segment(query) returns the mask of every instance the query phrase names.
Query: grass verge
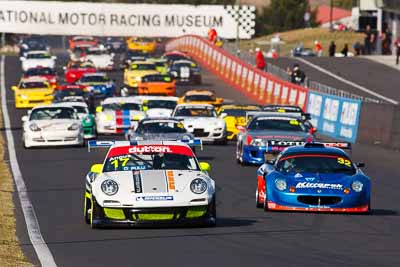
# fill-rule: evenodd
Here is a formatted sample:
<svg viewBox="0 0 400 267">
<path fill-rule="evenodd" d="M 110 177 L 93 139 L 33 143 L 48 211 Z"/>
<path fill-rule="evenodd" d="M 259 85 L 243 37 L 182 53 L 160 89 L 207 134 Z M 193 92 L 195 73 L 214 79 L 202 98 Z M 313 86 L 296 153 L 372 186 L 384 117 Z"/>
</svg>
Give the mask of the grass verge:
<svg viewBox="0 0 400 267">
<path fill-rule="evenodd" d="M 364 38 L 363 33 L 334 31 L 330 33 L 329 29 L 321 28 L 308 28 L 306 29 L 302 29 L 279 33 L 281 40 L 285 43 L 280 45 L 280 56 L 289 56 L 291 48 L 292 49 L 300 43 L 304 43 L 304 47 L 314 49 L 314 40 L 318 40 L 322 45 L 324 53 L 324 56 L 327 56 L 330 42 L 335 40 L 336 46 L 336 52 L 340 52 L 347 42 L 350 51 L 354 53 L 353 44 L 358 41 L 362 44 Z M 254 49 L 258 47 L 265 51 L 269 51 L 270 47 L 268 43 L 275 34 L 264 36 L 250 40 L 241 42 L 241 49 L 244 50 Z"/>
<path fill-rule="evenodd" d="M 13 190 L 14 192 L 13 180 L 9 166 L 5 160 L 5 152 L 6 142 L 4 136 L 0 135 L 0 159 L 2 159 L 0 162 L 0 201 L 1 205 L 0 212 L 0 267 L 29 267 L 33 266 L 25 257 L 22 251 L 16 236 L 16 228 L 15 209 L 13 199 Z M 0 127 L 4 129 L 2 113 L 0 108 Z"/>
</svg>

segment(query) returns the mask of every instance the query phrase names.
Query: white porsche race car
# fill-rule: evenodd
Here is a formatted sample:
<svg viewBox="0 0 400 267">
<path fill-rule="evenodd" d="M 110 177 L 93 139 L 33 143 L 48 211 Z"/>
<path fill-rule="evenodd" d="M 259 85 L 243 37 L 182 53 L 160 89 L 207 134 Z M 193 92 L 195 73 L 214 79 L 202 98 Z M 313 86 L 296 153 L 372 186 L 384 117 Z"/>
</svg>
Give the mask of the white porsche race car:
<svg viewBox="0 0 400 267">
<path fill-rule="evenodd" d="M 56 104 L 58 105 L 49 105 L 36 107 L 29 111 L 27 116 L 22 116 L 23 126 L 23 143 L 25 148 L 44 146 L 60 146 L 75 145 L 84 146 L 84 136 L 81 122 L 74 108 L 68 105 Z"/>
<path fill-rule="evenodd" d="M 137 98 L 141 100 L 145 111 L 146 117 L 151 118 L 158 117 L 156 118 L 167 117 L 171 117 L 172 113 L 176 106 L 179 98 L 178 97 L 168 96 L 138 96 Z"/>
<path fill-rule="evenodd" d="M 136 97 L 110 97 L 101 102 L 101 105 L 96 108 L 96 114 L 95 118 L 96 124 L 96 129 L 98 134 L 122 134 L 137 126 L 139 120 L 145 117 L 141 100 Z"/>
<path fill-rule="evenodd" d="M 85 57 L 85 60 L 88 61 L 92 62 L 97 69 L 104 70 L 110 70 L 114 69 L 114 54 L 112 53 L 108 53 L 106 50 L 98 48 L 89 48 Z"/>
<path fill-rule="evenodd" d="M 146 224 L 195 224 L 215 226 L 216 218 L 215 181 L 209 177 L 210 165 L 205 162 L 198 162 L 193 152 L 187 144 L 175 141 L 89 141 L 89 148 L 98 147 L 110 147 L 103 164 L 96 164 L 92 166 L 90 171 L 86 176 L 86 190 L 84 198 L 84 214 L 86 223 L 90 224 L 93 228 L 124 225 L 129 226 L 136 226 Z"/>
<path fill-rule="evenodd" d="M 182 120 L 184 125 L 186 129 L 196 137 L 201 139 L 204 142 L 212 142 L 218 144 L 227 144 L 227 137 L 226 124 L 224 120 L 218 117 L 216 112 L 214 106 L 209 104 L 180 104 L 176 106 L 172 116 Z"/>
<path fill-rule="evenodd" d="M 47 51 L 28 51 L 24 56 L 20 57 L 21 65 L 22 65 L 22 69 L 24 72 L 30 69 L 38 67 L 47 67 L 53 69 L 55 68 L 55 64 L 56 58 L 55 56 L 51 56 Z"/>
</svg>

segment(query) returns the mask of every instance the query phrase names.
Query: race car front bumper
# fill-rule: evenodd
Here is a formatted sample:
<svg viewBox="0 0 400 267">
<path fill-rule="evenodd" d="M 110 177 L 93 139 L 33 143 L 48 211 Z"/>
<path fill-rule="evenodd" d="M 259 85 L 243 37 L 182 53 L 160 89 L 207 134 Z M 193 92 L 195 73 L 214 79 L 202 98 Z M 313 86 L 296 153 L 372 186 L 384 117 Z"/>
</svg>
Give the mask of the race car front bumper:
<svg viewBox="0 0 400 267">
<path fill-rule="evenodd" d="M 94 206 L 93 220 L 92 224 L 102 228 L 111 227 L 129 227 L 162 226 L 187 225 L 214 225 L 216 221 L 215 214 L 215 203 L 213 200 L 209 205 L 195 206 L 172 207 L 154 208 L 103 208 L 95 202 L 93 208 Z"/>
<path fill-rule="evenodd" d="M 61 146 L 70 146 L 83 145 L 84 143 L 83 134 L 79 133 L 80 134 L 72 134 L 61 136 L 54 136 L 56 135 L 49 136 L 31 135 L 25 137 L 24 142 L 25 147 L 29 148 L 30 147 L 40 147 Z"/>
</svg>

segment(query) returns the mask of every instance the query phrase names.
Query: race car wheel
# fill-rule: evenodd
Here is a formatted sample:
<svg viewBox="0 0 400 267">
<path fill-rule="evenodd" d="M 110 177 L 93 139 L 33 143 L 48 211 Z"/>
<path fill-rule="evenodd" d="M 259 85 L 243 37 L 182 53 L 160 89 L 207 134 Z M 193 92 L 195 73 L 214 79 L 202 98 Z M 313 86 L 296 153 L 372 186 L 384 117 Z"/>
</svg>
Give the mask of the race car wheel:
<svg viewBox="0 0 400 267">
<path fill-rule="evenodd" d="M 212 202 L 211 201 L 209 209 L 210 211 L 210 217 L 208 226 L 213 227 L 217 226 L 216 225 L 217 216 L 216 207 L 216 196 L 214 195 Z"/>
<path fill-rule="evenodd" d="M 95 199 L 92 199 L 91 201 L 91 205 L 90 222 L 91 228 L 94 229 L 100 228 L 100 223 L 94 221 L 93 219 L 98 217 L 99 210 L 98 210 L 99 208 L 98 204 L 97 204 Z"/>
<path fill-rule="evenodd" d="M 84 207 L 84 220 L 86 224 L 90 224 L 91 222 L 91 201 L 87 198 L 85 196 Z"/>
<path fill-rule="evenodd" d="M 256 192 L 256 208 L 262 208 L 264 207 L 264 203 L 260 203 L 259 200 L 259 191 L 257 187 Z"/>
<path fill-rule="evenodd" d="M 269 211 L 268 206 L 268 200 L 267 191 L 267 187 L 265 190 L 265 196 L 263 204 L 264 211 Z"/>
</svg>

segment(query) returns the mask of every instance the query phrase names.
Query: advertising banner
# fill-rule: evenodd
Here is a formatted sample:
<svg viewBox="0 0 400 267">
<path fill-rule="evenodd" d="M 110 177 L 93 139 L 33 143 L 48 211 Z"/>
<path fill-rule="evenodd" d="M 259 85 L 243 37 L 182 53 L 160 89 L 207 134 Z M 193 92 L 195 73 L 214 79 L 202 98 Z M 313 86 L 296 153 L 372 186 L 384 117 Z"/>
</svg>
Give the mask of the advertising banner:
<svg viewBox="0 0 400 267">
<path fill-rule="evenodd" d="M 317 128 L 320 133 L 329 136 L 354 143 L 356 141 L 361 105 L 361 101 L 359 100 L 345 98 L 313 92 L 309 92 L 307 112 L 311 114 L 312 119 L 311 122 Z"/>
<path fill-rule="evenodd" d="M 170 5 L 148 4 L 132 4 L 73 2 L 39 1 L 0 1 L 0 32 L 31 34 L 76 35 L 115 36 L 175 37 L 187 34 L 194 34 L 206 37 L 209 28 L 215 28 L 221 38 L 235 39 L 237 35 L 237 22 L 236 17 L 239 13 L 239 38 L 248 39 L 254 35 L 255 19 L 255 7 L 244 5 L 240 6 L 206 5 Z"/>
</svg>

